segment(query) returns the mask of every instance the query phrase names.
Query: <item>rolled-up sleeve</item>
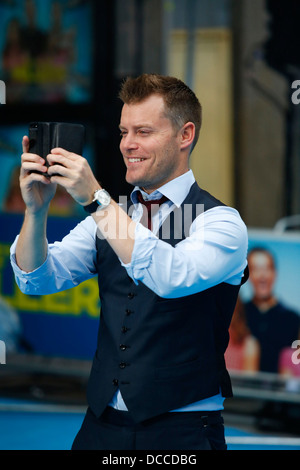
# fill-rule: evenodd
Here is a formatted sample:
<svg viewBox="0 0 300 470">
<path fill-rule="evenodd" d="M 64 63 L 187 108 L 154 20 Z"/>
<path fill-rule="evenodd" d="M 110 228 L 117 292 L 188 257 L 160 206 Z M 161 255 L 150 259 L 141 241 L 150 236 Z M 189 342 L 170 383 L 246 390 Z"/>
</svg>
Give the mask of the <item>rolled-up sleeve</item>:
<svg viewBox="0 0 300 470">
<path fill-rule="evenodd" d="M 174 298 L 197 293 L 223 282 L 238 285 L 241 281 L 242 276 L 247 263 L 246 259 L 247 255 L 248 243 L 247 229 L 238 212 L 234 209 L 222 206 L 209 210 L 198 216 L 191 226 L 189 236 L 180 242 L 174 247 L 168 243 L 159 239 L 151 232 L 140 224 L 136 224 L 135 241 L 131 262 L 123 265 L 132 279 L 137 283 L 141 281 L 158 295 L 167 298 Z"/>
<path fill-rule="evenodd" d="M 71 288 L 96 275 L 96 245 L 95 241 L 96 231 L 96 225 L 91 217 L 88 217 L 74 228 L 62 241 L 53 243 L 48 245 L 47 257 L 44 263 L 38 268 L 31 272 L 22 271 L 17 264 L 16 259 L 16 248 L 18 235 L 11 247 L 10 254 L 11 265 L 14 272 L 16 282 L 22 292 L 29 295 L 45 295 L 50 294 Z"/>
</svg>

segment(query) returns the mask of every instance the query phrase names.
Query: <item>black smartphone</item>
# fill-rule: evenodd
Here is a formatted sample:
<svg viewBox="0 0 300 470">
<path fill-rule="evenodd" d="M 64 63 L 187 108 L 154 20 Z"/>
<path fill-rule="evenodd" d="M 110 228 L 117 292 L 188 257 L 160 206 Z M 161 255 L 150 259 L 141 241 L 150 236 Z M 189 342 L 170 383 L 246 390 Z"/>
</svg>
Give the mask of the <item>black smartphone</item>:
<svg viewBox="0 0 300 470">
<path fill-rule="evenodd" d="M 46 162 L 46 166 L 49 166 L 46 158 L 53 148 L 60 147 L 66 150 L 77 154 L 82 155 L 85 135 L 85 128 L 82 124 L 54 122 L 33 122 L 29 124 L 29 152 L 34 153 L 44 158 Z"/>
</svg>

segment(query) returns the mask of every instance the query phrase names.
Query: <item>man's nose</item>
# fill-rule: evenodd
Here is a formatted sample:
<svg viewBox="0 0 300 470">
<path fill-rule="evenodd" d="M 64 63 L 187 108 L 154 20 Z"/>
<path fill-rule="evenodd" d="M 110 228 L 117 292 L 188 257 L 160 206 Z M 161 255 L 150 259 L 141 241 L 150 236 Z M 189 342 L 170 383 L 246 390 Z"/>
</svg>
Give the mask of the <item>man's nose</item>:
<svg viewBox="0 0 300 470">
<path fill-rule="evenodd" d="M 121 141 L 120 143 L 120 147 L 126 150 L 134 150 L 138 148 L 138 144 L 136 136 L 136 135 L 137 134 L 128 132 L 125 136 L 123 136 Z"/>
</svg>

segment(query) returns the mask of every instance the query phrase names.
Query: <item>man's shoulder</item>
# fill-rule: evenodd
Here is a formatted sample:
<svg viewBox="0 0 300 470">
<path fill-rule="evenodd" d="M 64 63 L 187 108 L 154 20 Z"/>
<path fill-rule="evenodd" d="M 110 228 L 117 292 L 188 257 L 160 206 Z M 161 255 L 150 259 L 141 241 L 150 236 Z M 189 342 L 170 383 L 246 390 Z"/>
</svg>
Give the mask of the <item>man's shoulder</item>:
<svg viewBox="0 0 300 470">
<path fill-rule="evenodd" d="M 191 188 L 187 197 L 184 202 L 184 204 L 191 203 L 203 204 L 204 205 L 204 209 L 205 211 L 219 206 L 227 206 L 224 203 L 207 191 L 202 188 L 195 182 L 191 187 Z"/>
</svg>

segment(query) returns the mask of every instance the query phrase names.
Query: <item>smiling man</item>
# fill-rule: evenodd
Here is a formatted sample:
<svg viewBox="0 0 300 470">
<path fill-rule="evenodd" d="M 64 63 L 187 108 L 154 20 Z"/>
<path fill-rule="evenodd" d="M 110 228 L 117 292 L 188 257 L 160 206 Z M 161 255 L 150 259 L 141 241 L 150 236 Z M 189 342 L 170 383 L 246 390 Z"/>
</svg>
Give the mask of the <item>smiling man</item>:
<svg viewBox="0 0 300 470">
<path fill-rule="evenodd" d="M 198 186 L 189 167 L 189 156 L 198 139 L 201 123 L 201 106 L 195 94 L 181 81 L 175 78 L 149 74 L 135 78 L 129 78 L 123 83 L 120 95 L 123 105 L 120 122 L 121 139 L 120 148 L 127 169 L 126 180 L 134 186 L 127 208 L 117 204 L 101 186 L 84 158 L 61 149 L 53 149 L 48 157 L 49 169 L 40 156 L 28 153 L 28 138 L 24 136 L 20 184 L 26 207 L 24 224 L 11 250 L 11 260 L 19 286 L 25 293 L 43 295 L 69 288 L 95 275 L 99 276 L 101 311 L 98 340 L 87 391 L 89 405 L 83 424 L 74 441 L 73 449 L 226 449 L 221 412 L 225 398 L 232 395 L 230 380 L 225 366 L 224 355 L 228 342 L 228 329 L 246 266 L 247 230 L 237 211 L 228 207 Z M 61 184 L 90 215 L 60 242 L 48 245 L 46 237 L 46 225 L 48 209 L 57 184 Z M 36 170 L 49 173 L 47 177 L 37 174 Z M 143 206 L 149 207 L 146 220 Z M 151 200 L 156 208 L 150 210 Z M 163 237 L 166 225 L 168 236 Z"/>
<path fill-rule="evenodd" d="M 129 103 L 125 103 L 122 111 L 120 127 L 122 140 L 120 147 L 127 169 L 126 180 L 130 183 L 141 187 L 151 192 L 175 178 L 187 172 L 189 168 L 187 156 L 195 136 L 196 126 L 194 122 L 186 122 L 182 121 L 182 125 L 174 125 L 171 120 L 171 116 L 168 116 L 163 96 L 154 93 L 136 105 L 135 101 L 127 97 Z M 195 101 L 195 105 L 200 115 L 200 104 Z M 199 116 L 197 125 L 199 126 Z"/>
</svg>

